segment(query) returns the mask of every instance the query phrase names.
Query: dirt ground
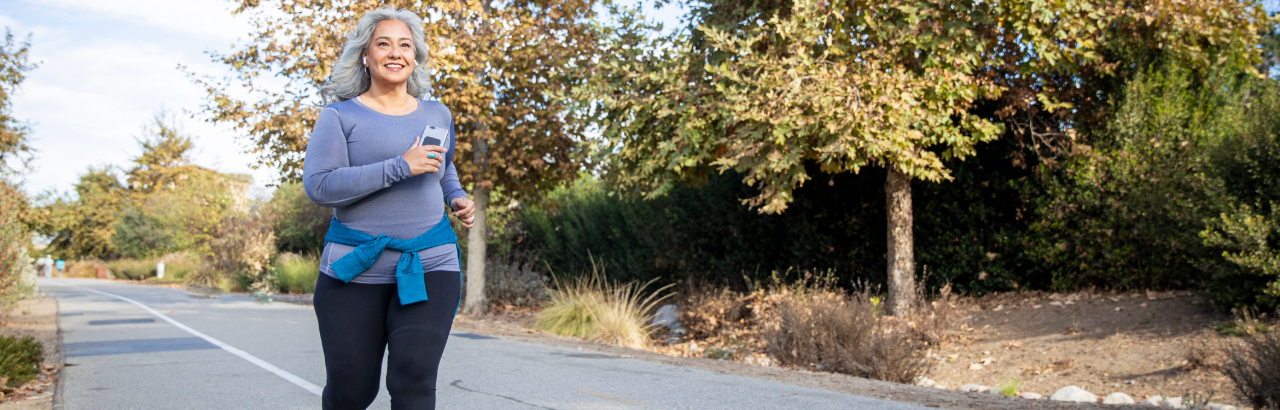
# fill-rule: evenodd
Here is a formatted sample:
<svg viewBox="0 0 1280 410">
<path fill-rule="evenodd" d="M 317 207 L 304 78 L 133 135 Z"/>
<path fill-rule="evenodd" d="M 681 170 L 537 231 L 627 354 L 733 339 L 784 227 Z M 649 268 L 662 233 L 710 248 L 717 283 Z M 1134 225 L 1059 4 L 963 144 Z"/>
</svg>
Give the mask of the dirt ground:
<svg viewBox="0 0 1280 410">
<path fill-rule="evenodd" d="M 1210 327 L 1232 322 L 1232 317 L 1208 310 L 1201 299 L 1184 292 L 1099 293 L 1093 292 L 1055 294 L 1031 293 L 993 295 L 968 302 L 967 313 L 950 332 L 954 337 L 942 348 L 943 361 L 927 376 L 951 389 L 966 384 L 996 386 L 1015 378 L 1021 381 L 1021 391 L 1050 395 L 1059 388 L 1075 385 L 1102 397 L 1113 392 L 1123 392 L 1140 401 L 1150 396 L 1212 398 L 1208 401 L 1241 406 L 1230 381 L 1216 368 L 1225 361 L 1224 346 L 1240 339 L 1224 335 Z"/>
<path fill-rule="evenodd" d="M 46 297 L 18 301 L 12 309 L 0 316 L 0 336 L 31 336 L 42 344 L 44 357 L 42 373 L 35 379 L 15 389 L 3 388 L 0 410 L 38 409 L 45 410 L 52 408 L 56 377 L 61 367 L 61 357 L 57 329 L 58 306 L 55 299 Z"/>
<path fill-rule="evenodd" d="M 927 407 L 947 409 L 986 409 L 1003 410 L 1026 409 L 1139 409 L 1148 407 L 1069 403 L 1004 397 L 990 394 L 967 393 L 951 390 L 891 383 L 838 374 L 769 367 L 738 362 L 692 357 L 673 357 L 645 350 L 639 350 L 607 345 L 554 335 L 530 329 L 532 314 L 522 314 L 459 316 L 455 321 L 453 330 L 500 337 L 515 340 L 551 345 L 672 365 L 690 367 L 830 391 L 916 404 Z"/>
<path fill-rule="evenodd" d="M 696 357 L 676 357 L 653 351 L 628 349 L 552 335 L 530 329 L 533 315 L 529 312 L 459 317 L 454 326 L 457 330 L 587 350 L 650 361 L 699 368 L 827 390 L 942 408 L 962 409 L 1089 408 L 1093 406 L 956 391 L 961 385 L 974 384 L 994 387 L 1015 380 L 1020 383 L 1019 392 L 1033 392 L 1048 397 L 1060 388 L 1074 385 L 1102 397 L 1114 392 L 1126 393 L 1139 402 L 1156 395 L 1242 406 L 1231 383 L 1217 368 L 1227 359 L 1223 348 L 1242 339 L 1215 331 L 1212 326 L 1232 323 L 1233 317 L 1207 309 L 1203 301 L 1187 292 L 1090 292 L 1062 293 L 1027 292 L 989 295 L 981 298 L 959 298 L 956 316 L 938 355 L 939 363 L 926 376 L 947 389 L 896 384 L 834 374 L 753 364 Z M 1141 407 L 1098 404 L 1097 408 Z"/>
</svg>

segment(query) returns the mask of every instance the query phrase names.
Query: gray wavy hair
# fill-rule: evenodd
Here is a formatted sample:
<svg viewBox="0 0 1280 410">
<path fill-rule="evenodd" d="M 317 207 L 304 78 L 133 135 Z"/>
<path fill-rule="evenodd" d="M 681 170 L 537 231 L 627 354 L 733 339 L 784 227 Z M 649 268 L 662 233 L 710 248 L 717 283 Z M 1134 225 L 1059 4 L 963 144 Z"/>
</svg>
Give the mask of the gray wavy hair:
<svg viewBox="0 0 1280 410">
<path fill-rule="evenodd" d="M 422 98 L 429 91 L 430 81 L 425 63 L 428 56 L 428 50 L 424 40 L 423 21 L 419 16 L 405 9 L 384 8 L 368 12 L 359 21 L 356 28 L 348 34 L 339 59 L 334 65 L 331 76 L 321 88 L 321 95 L 327 101 L 342 101 L 354 98 L 368 90 L 371 85 L 371 80 L 362 62 L 362 56 L 367 52 L 370 42 L 379 23 L 390 20 L 400 21 L 406 24 L 413 35 L 414 59 L 416 63 L 407 85 L 407 93 L 416 98 Z"/>
</svg>

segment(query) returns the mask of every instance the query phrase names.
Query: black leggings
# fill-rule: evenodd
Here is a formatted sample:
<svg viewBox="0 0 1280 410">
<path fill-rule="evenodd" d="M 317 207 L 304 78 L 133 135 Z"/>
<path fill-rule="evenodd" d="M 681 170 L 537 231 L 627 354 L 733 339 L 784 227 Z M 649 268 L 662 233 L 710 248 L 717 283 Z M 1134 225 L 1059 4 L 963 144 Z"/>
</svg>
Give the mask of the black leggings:
<svg viewBox="0 0 1280 410">
<path fill-rule="evenodd" d="M 389 352 L 387 382 L 393 410 L 415 410 L 434 409 L 437 372 L 460 298 L 461 286 L 459 272 L 435 271 L 426 273 L 427 301 L 401 306 L 396 285 L 347 283 L 320 273 L 313 296 L 325 360 L 327 379 L 322 398 L 324 410 L 366 409 L 377 396 L 384 349 Z"/>
</svg>

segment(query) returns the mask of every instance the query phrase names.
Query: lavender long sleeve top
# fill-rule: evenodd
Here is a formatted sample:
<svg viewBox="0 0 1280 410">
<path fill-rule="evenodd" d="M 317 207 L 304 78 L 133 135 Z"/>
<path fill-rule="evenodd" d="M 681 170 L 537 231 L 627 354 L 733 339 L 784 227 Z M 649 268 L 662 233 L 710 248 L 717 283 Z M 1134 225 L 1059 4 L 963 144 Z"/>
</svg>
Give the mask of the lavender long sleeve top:
<svg viewBox="0 0 1280 410">
<path fill-rule="evenodd" d="M 303 183 L 308 197 L 319 205 L 334 208 L 334 217 L 346 226 L 375 236 L 381 234 L 400 239 L 409 239 L 419 236 L 439 223 L 449 223 L 444 217 L 446 204 L 465 196 L 452 161 L 456 140 L 451 112 L 442 103 L 420 100 L 416 111 L 403 115 L 387 115 L 370 109 L 356 98 L 327 105 L 321 112 L 311 136 L 305 157 Z M 429 125 L 448 130 L 446 164 L 440 172 L 411 176 L 410 167 L 402 156 Z M 395 284 L 395 269 L 400 252 L 387 249 L 373 267 L 355 278 L 353 283 Z M 425 249 L 419 253 L 425 271 L 459 271 L 458 256 L 454 244 Z M 329 265 L 355 248 L 351 246 L 328 242 L 321 256 L 320 272 L 334 277 Z"/>
</svg>

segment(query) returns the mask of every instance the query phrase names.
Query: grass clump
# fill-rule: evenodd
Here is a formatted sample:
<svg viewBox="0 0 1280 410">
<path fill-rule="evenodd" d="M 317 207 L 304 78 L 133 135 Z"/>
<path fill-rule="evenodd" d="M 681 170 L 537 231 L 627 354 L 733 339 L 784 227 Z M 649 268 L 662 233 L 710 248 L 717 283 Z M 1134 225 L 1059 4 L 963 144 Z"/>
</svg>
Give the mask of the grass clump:
<svg viewBox="0 0 1280 410">
<path fill-rule="evenodd" d="M 1235 319 L 1231 322 L 1211 327 L 1220 333 L 1227 336 L 1240 337 L 1258 334 L 1262 334 L 1274 332 L 1275 328 L 1267 324 L 1266 319 L 1266 314 L 1257 315 L 1252 309 L 1246 308 L 1241 308 L 1237 309 L 1232 309 Z"/>
<path fill-rule="evenodd" d="M 0 379 L 4 379 L 4 385 L 10 387 L 18 387 L 36 377 L 40 370 L 39 365 L 42 359 L 43 345 L 30 336 L 24 336 L 20 339 L 14 336 L 0 337 Z"/>
<path fill-rule="evenodd" d="M 1012 377 L 1001 383 L 996 389 L 999 394 L 1009 397 L 1013 397 L 1017 395 L 1022 382 L 1021 378 L 1017 377 Z"/>
<path fill-rule="evenodd" d="M 173 252 L 157 258 L 122 258 L 106 262 L 96 261 L 82 261 L 75 266 L 85 265 L 84 274 L 73 274 L 73 277 L 95 277 L 97 273 L 91 270 L 97 265 L 104 265 L 113 277 L 118 279 L 135 280 L 145 280 L 167 282 L 183 282 L 186 275 L 199 269 L 201 265 L 199 258 L 188 252 Z M 157 264 L 160 260 L 165 262 L 165 278 L 157 278 Z"/>
<path fill-rule="evenodd" d="M 319 273 L 319 265 L 318 258 L 314 256 L 308 256 L 289 253 L 283 253 L 277 259 L 275 265 L 275 284 L 280 293 L 304 294 L 313 292 Z"/>
<path fill-rule="evenodd" d="M 631 348 L 645 348 L 648 344 L 649 334 L 652 329 L 649 323 L 653 307 L 667 296 L 659 297 L 657 295 L 671 286 L 663 287 L 651 293 L 645 292 L 654 281 L 643 284 L 629 283 L 621 284 L 613 283 L 604 278 L 602 272 L 593 265 L 593 272 L 589 275 L 582 275 L 566 283 L 555 278 L 555 288 L 550 291 L 549 300 L 537 315 L 534 328 L 558 335 L 576 337 Z"/>
<path fill-rule="evenodd" d="M 141 280 L 148 277 L 154 277 L 156 273 L 156 264 L 154 260 L 142 259 L 123 258 L 111 261 L 105 263 L 115 278 L 131 280 Z"/>
<path fill-rule="evenodd" d="M 94 258 L 89 258 L 76 261 L 67 261 L 66 270 L 64 276 L 75 278 L 95 278 L 97 274 L 97 267 L 106 265 L 104 261 Z"/>
<path fill-rule="evenodd" d="M 1233 381 L 1240 398 L 1255 408 L 1276 410 L 1280 409 L 1280 333 L 1267 333 L 1253 336 L 1227 350 L 1228 358 L 1221 371 Z"/>
</svg>

